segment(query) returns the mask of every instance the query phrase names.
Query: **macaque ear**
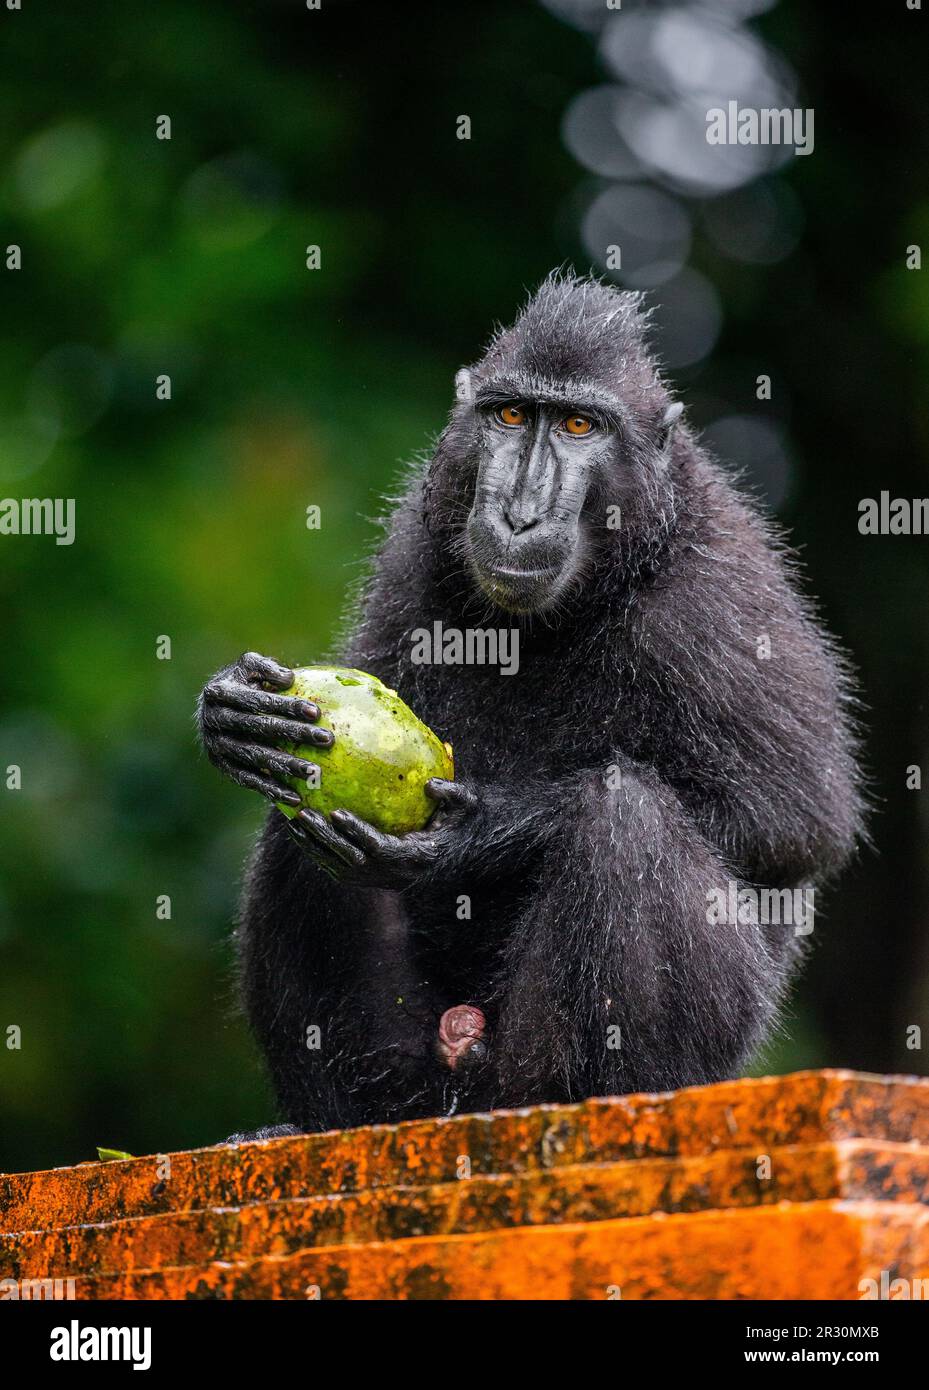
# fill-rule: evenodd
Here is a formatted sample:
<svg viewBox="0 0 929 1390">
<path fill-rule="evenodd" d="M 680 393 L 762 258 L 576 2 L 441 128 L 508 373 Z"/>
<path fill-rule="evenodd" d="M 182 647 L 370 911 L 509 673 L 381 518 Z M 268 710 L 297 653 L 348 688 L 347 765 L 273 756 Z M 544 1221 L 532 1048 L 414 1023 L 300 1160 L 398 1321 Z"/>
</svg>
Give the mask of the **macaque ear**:
<svg viewBox="0 0 929 1390">
<path fill-rule="evenodd" d="M 473 386 L 470 371 L 466 368 L 462 368 L 456 373 L 455 382 L 455 394 L 457 402 L 464 404 L 469 404 L 473 402 L 474 396 Z"/>
<path fill-rule="evenodd" d="M 659 426 L 657 443 L 659 451 L 664 452 L 669 444 L 675 428 L 683 412 L 683 403 L 675 402 L 667 407 Z"/>
</svg>

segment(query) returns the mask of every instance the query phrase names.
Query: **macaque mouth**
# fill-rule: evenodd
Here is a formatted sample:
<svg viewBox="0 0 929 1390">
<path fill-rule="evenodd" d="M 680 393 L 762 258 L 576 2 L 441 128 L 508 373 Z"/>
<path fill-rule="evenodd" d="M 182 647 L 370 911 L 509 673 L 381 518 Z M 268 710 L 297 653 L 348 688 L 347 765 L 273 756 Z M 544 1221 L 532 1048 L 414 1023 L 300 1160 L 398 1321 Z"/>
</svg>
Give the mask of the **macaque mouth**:
<svg viewBox="0 0 929 1390">
<path fill-rule="evenodd" d="M 544 566 L 524 566 L 475 560 L 475 571 L 481 588 L 502 609 L 515 613 L 528 613 L 545 609 L 553 604 L 562 588 L 568 565 L 555 563 Z"/>
<path fill-rule="evenodd" d="M 528 579 L 544 578 L 551 580 L 557 577 L 558 571 L 551 568 L 531 568 L 500 566 L 491 567 L 489 573 L 492 578 L 500 577 L 505 578 Z"/>
<path fill-rule="evenodd" d="M 524 515 L 511 520 L 506 509 L 478 501 L 472 510 L 466 528 L 466 551 L 474 577 L 480 589 L 499 607 L 515 613 L 529 613 L 551 607 L 573 571 L 577 549 L 576 525 L 559 514 L 553 517 Z"/>
<path fill-rule="evenodd" d="M 498 552 L 496 557 L 476 557 L 477 568 L 490 583 L 499 582 L 507 586 L 531 585 L 540 589 L 557 585 L 572 564 L 573 554 L 549 549 L 542 551 L 537 548 L 534 553 L 514 554 L 512 550 Z"/>
</svg>

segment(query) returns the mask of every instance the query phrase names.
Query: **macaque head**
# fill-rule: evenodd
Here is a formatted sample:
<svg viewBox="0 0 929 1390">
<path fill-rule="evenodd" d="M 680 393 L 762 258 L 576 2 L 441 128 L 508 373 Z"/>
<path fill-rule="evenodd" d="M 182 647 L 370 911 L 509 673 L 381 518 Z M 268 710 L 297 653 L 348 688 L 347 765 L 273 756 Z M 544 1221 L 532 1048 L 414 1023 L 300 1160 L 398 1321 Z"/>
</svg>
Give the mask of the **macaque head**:
<svg viewBox="0 0 929 1390">
<path fill-rule="evenodd" d="M 643 342 L 643 320 L 637 297 L 588 280 L 550 276 L 511 328 L 497 335 L 480 364 L 457 374 L 459 448 L 466 449 L 472 462 L 473 494 L 461 544 L 479 588 L 498 606 L 512 613 L 542 612 L 553 607 L 572 584 L 605 560 L 612 532 L 648 525 L 648 512 L 656 509 L 667 518 L 666 475 L 671 432 L 682 407 L 671 404 Z"/>
</svg>

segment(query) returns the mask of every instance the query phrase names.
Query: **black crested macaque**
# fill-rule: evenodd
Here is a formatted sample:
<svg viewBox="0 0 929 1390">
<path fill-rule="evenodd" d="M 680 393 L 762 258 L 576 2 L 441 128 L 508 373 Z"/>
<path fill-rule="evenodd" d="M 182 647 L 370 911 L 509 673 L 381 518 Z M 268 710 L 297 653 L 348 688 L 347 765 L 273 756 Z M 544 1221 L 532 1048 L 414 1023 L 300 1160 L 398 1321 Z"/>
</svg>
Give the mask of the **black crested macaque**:
<svg viewBox="0 0 929 1390">
<path fill-rule="evenodd" d="M 438 810 L 424 831 L 391 838 L 344 812 L 287 819 L 272 809 L 248 873 L 237 943 L 247 1014 L 265 1053 L 286 1125 L 256 1132 L 259 1136 L 711 1082 L 735 1074 L 769 1033 L 809 928 L 784 911 L 780 925 L 733 921 L 718 907 L 746 888 L 780 904 L 827 880 L 846 863 L 862 830 L 862 800 L 848 675 L 842 657 L 794 582 L 794 566 L 779 537 L 688 431 L 647 346 L 640 298 L 591 280 L 553 274 L 474 367 L 459 373 L 453 412 L 429 463 L 413 472 L 391 515 L 341 663 L 380 676 L 455 750 L 456 781 L 430 784 Z M 272 799 L 294 797 L 281 780 L 310 766 L 275 748 L 282 739 L 329 743 L 314 705 L 283 696 L 291 670 L 252 652 L 218 674 L 203 691 L 198 716 L 208 758 L 233 780 Z M 413 633 L 439 622 L 447 629 L 519 629 L 519 671 L 505 676 L 493 665 L 416 664 Z"/>
</svg>

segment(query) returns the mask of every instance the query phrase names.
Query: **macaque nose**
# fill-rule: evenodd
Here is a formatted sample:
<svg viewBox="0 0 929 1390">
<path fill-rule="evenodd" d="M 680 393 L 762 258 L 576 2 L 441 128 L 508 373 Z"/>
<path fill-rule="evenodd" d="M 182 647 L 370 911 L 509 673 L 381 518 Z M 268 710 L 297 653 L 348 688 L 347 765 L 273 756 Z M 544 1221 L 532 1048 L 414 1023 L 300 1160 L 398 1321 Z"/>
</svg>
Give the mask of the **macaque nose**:
<svg viewBox="0 0 929 1390">
<path fill-rule="evenodd" d="M 503 516 L 508 526 L 514 534 L 520 534 L 538 525 L 539 520 L 537 516 L 528 515 L 517 508 L 503 507 Z"/>
</svg>

